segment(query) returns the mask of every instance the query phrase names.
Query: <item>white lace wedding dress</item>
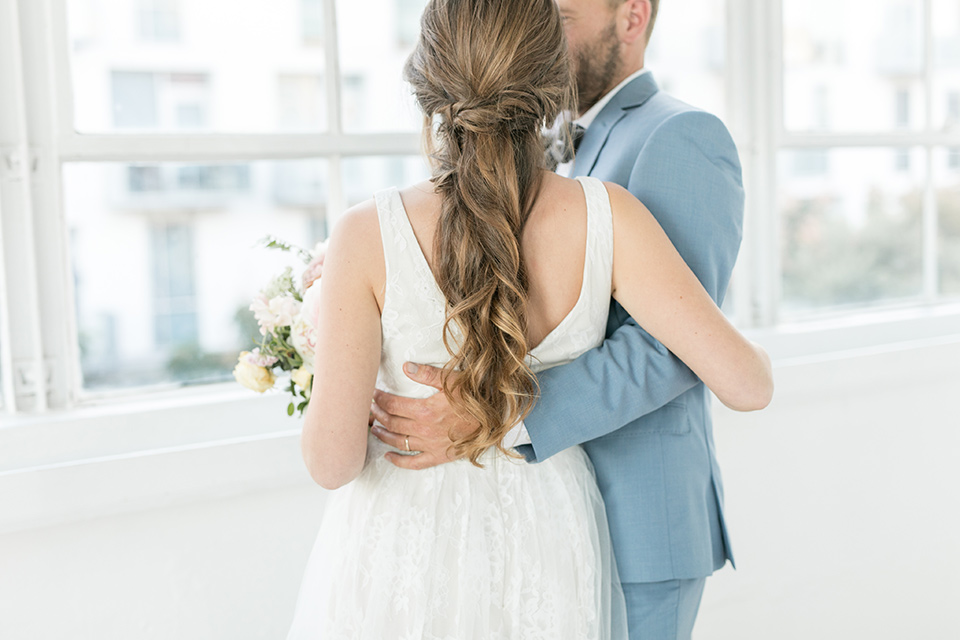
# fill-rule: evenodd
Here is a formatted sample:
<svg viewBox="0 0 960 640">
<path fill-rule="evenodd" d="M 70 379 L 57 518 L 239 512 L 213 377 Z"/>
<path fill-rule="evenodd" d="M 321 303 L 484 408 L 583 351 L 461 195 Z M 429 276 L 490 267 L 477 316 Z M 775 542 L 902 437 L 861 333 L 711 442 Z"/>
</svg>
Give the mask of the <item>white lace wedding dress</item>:
<svg viewBox="0 0 960 640">
<path fill-rule="evenodd" d="M 288 640 L 473 640 L 625 640 L 626 613 L 613 558 L 605 512 L 589 459 L 580 447 L 570 448 L 537 465 L 511 459 L 491 449 L 482 456 L 483 470 L 461 460 L 424 471 L 400 470 L 382 457 L 391 448 L 370 435 L 365 469 L 355 481 L 330 494 L 319 533 L 307 566 Z M 445 302 L 414 235 L 396 188 L 376 194 L 387 276 L 382 323 L 383 346 L 377 388 L 410 397 L 427 397 L 436 391 L 412 382 L 401 371 L 406 360 L 442 366 L 449 356 L 441 340 Z M 588 203 L 587 247 L 582 290 L 574 309 L 529 355 L 537 371 L 567 362 L 602 342 L 611 293 L 612 221 L 608 195 L 602 183 L 594 178 L 579 178 Z"/>
</svg>

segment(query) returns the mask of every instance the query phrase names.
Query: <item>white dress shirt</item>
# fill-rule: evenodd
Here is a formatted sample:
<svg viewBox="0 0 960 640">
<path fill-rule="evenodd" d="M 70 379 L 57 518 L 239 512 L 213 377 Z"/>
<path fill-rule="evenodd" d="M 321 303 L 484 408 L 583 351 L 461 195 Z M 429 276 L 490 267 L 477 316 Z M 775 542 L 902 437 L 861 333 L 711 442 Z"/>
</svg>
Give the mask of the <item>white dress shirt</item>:
<svg viewBox="0 0 960 640">
<path fill-rule="evenodd" d="M 635 79 L 650 71 L 648 69 L 643 68 L 631 74 L 615 87 L 601 98 L 581 116 L 573 122 L 586 130 L 600 112 L 620 90 Z M 524 422 L 520 421 L 504 436 L 504 445 L 509 448 L 532 443 Z M 565 177 L 571 177 L 575 160 L 559 165 L 555 172 Z"/>
<path fill-rule="evenodd" d="M 624 87 L 635 79 L 646 73 L 650 73 L 648 69 L 643 68 L 631 74 L 615 87 L 601 98 L 581 116 L 574 121 L 574 124 L 580 125 L 585 130 L 590 126 L 596 117 L 615 95 Z M 556 173 L 565 177 L 573 177 L 572 174 L 575 159 L 557 166 Z"/>
</svg>

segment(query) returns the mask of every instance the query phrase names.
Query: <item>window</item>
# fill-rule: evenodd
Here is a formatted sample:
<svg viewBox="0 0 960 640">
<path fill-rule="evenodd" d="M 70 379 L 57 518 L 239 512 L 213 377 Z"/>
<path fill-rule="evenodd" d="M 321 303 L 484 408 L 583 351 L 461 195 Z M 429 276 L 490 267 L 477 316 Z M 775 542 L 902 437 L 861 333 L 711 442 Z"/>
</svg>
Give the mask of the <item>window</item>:
<svg viewBox="0 0 960 640">
<path fill-rule="evenodd" d="M 948 150 L 948 157 L 947 164 L 948 168 L 953 169 L 960 169 L 960 148 L 952 148 Z"/>
<path fill-rule="evenodd" d="M 415 106 L 409 89 L 402 80 L 402 67 L 414 44 L 419 30 L 419 19 L 427 0 L 373 0 L 361 3 L 353 0 L 336 0 L 338 26 L 343 33 L 357 34 L 356 37 L 341 37 L 339 44 L 341 71 L 345 79 L 342 96 L 343 129 L 348 133 L 401 131 L 418 132 L 421 125 L 421 117 Z M 378 16 L 372 21 L 369 16 Z"/>
<path fill-rule="evenodd" d="M 196 344 L 198 336 L 197 331 L 194 271 L 193 229 L 190 222 L 176 223 L 158 222 L 150 227 L 150 262 L 154 324 L 154 343 L 158 348 L 183 345 L 191 346 Z"/>
<path fill-rule="evenodd" d="M 725 118 L 727 113 L 726 96 L 726 43 L 725 20 L 726 1 L 708 0 L 685 0 L 674 4 L 675 8 L 667 9 L 665 5 L 658 18 L 645 60 L 645 66 L 651 70 L 662 89 L 693 105 Z"/>
<path fill-rule="evenodd" d="M 312 247 L 327 229 L 328 163 L 322 160 L 283 160 L 214 164 L 169 162 L 149 163 L 69 162 L 64 165 L 64 197 L 75 286 L 77 325 L 82 342 L 81 365 L 84 393 L 168 383 L 229 380 L 236 356 L 259 333 L 247 308 L 258 287 L 283 266 L 287 257 L 255 248 L 259 239 L 271 234 L 305 247 Z M 368 179 L 368 189 L 383 188 L 392 176 Z"/>
<path fill-rule="evenodd" d="M 180 39 L 180 21 L 178 0 L 139 0 L 138 14 L 139 22 L 139 34 L 145 41 L 172 42 Z"/>
<path fill-rule="evenodd" d="M 879 0 L 868 3 L 861 0 L 783 0 L 782 16 L 783 42 L 783 87 L 784 123 L 789 131 L 875 132 L 889 130 L 892 126 L 918 128 L 923 124 L 919 118 L 922 108 L 907 111 L 912 104 L 919 104 L 923 94 L 923 43 L 922 4 L 920 0 Z M 820 106 L 811 110 L 809 97 L 825 91 L 828 98 L 826 119 Z"/>
<path fill-rule="evenodd" d="M 308 46 L 319 47 L 323 46 L 324 40 L 324 4 L 323 0 L 301 0 L 300 4 L 301 16 L 301 34 L 304 45 Z"/>
<path fill-rule="evenodd" d="M 31 201 L 0 179 L 7 269 L 3 308 L 10 318 L 0 335 L 0 381 L 7 411 L 73 407 L 132 393 L 228 379 L 236 354 L 257 332 L 246 306 L 260 283 L 283 266 L 288 257 L 254 248 L 268 233 L 305 247 L 323 238 L 346 207 L 385 187 L 424 179 L 429 171 L 419 155 L 421 119 L 400 71 L 416 40 L 424 0 L 278 0 L 237 6 L 228 0 L 111 0 L 53 0 L 20 4 L 21 21 L 0 21 L 0 43 L 25 42 L 15 56 L 0 56 L 0 91 L 11 117 L 0 118 L 0 176 L 35 182 Z M 960 297 L 960 5 L 954 0 L 677 0 L 663 4 L 646 62 L 665 91 L 724 118 L 741 150 L 748 207 L 741 257 L 725 307 L 742 327 L 760 329 L 892 309 L 953 309 Z M 39 227 L 56 240 L 36 251 L 36 239 L 8 235 Z M 37 274 L 9 274 L 9 264 L 37 264 Z M 66 35 L 55 18 L 66 8 Z"/>
<path fill-rule="evenodd" d="M 209 99 L 209 77 L 202 73 L 171 73 L 112 71 L 113 128 L 117 130 L 129 129 L 156 130 L 201 129 L 205 127 L 207 106 Z"/>
<path fill-rule="evenodd" d="M 960 4 L 952 0 L 931 0 L 933 14 L 931 39 L 932 51 L 931 68 L 933 101 L 934 99 L 933 127 L 939 130 L 956 132 L 960 126 Z"/>
<path fill-rule="evenodd" d="M 960 125 L 960 92 L 951 91 L 947 95 L 947 116 L 946 125 L 949 127 Z"/>
<path fill-rule="evenodd" d="M 900 128 L 907 128 L 910 123 L 910 100 L 911 96 L 909 90 L 901 89 L 895 90 L 895 127 Z"/>
<path fill-rule="evenodd" d="M 327 116 L 326 111 L 326 94 L 324 86 L 324 78 L 318 74 L 283 74 L 278 77 L 278 116 L 277 129 L 285 131 L 320 131 L 325 129 Z"/>
<path fill-rule="evenodd" d="M 937 165 L 934 190 L 938 217 L 938 252 L 939 262 L 937 266 L 941 292 L 943 296 L 951 298 L 960 298 L 960 159 L 956 149 L 937 149 L 934 155 Z M 943 161 L 944 154 L 948 157 L 948 162 Z"/>
<path fill-rule="evenodd" d="M 424 0 L 396 0 L 397 12 L 397 19 L 396 24 L 398 32 L 398 43 L 400 47 L 410 47 L 414 45 L 419 34 L 419 20 L 425 4 Z"/>
<path fill-rule="evenodd" d="M 0 412 L 3 412 L 5 408 L 4 403 L 4 399 L 7 394 L 5 393 L 4 378 L 4 367 L 0 365 Z M 0 362 L 2 362 L 7 358 L 4 354 L 5 345 L 4 345 L 2 340 L 0 340 Z"/>
<path fill-rule="evenodd" d="M 954 109 L 950 97 L 937 99 L 937 84 L 936 61 L 927 55 L 929 41 L 933 51 L 946 53 L 951 65 L 958 65 L 951 52 L 960 40 L 955 3 L 932 1 L 930 21 L 925 18 L 925 0 L 882 0 L 868 4 L 857 0 L 784 0 L 782 15 L 783 41 L 783 133 L 779 137 L 777 189 L 780 237 L 780 278 L 773 317 L 788 320 L 861 308 L 912 305 L 942 301 L 951 293 L 944 280 L 954 267 L 943 251 L 951 246 L 949 218 L 949 187 L 939 188 L 934 184 L 941 169 L 946 186 L 953 183 L 958 160 L 953 153 L 931 146 L 939 120 L 949 122 Z M 814 109 L 805 112 L 803 96 L 812 90 L 819 91 Z M 935 104 L 942 104 L 942 115 L 937 118 Z M 809 146 L 812 134 L 818 147 Z"/>
<path fill-rule="evenodd" d="M 838 306 L 847 307 L 920 296 L 922 292 L 922 211 L 923 171 L 893 181 L 884 166 L 884 155 L 873 150 L 843 148 L 820 152 L 830 159 L 831 172 L 813 179 L 795 174 L 795 154 L 809 152 L 782 152 L 783 170 L 779 175 L 783 241 L 783 314 L 787 316 L 816 307 Z"/>
<path fill-rule="evenodd" d="M 307 38 L 302 29 L 321 37 L 323 1 L 293 0 L 246 3 L 241 10 L 226 0 L 206 0 L 194 3 L 165 1 L 115 0 L 109 4 L 119 17 L 150 6 L 150 16 L 176 14 L 183 35 L 158 47 L 155 41 L 138 38 L 127 21 L 107 18 L 111 15 L 98 0 L 56 0 L 68 6 L 69 49 L 65 53 L 65 75 L 73 80 L 72 119 L 75 130 L 86 134 L 151 132 L 164 133 L 187 131 L 198 133 L 273 133 L 295 129 L 314 132 L 326 130 L 326 88 L 321 79 L 325 78 L 327 52 L 321 39 Z"/>
</svg>

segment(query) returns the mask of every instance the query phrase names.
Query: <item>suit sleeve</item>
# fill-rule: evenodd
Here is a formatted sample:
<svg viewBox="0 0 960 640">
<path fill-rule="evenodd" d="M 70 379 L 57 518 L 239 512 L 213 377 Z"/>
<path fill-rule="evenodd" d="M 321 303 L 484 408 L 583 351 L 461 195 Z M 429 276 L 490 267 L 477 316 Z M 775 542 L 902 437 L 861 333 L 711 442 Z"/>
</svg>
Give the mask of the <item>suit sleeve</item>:
<svg viewBox="0 0 960 640">
<path fill-rule="evenodd" d="M 677 114 L 662 122 L 645 143 L 632 169 L 627 189 L 648 207 L 716 303 L 722 303 L 741 242 L 744 198 L 740 164 L 734 143 L 720 119 L 704 112 L 690 111 Z M 613 303 L 606 341 L 570 363 L 539 374 L 541 395 L 532 412 L 524 419 L 532 444 L 516 447 L 530 462 L 539 462 L 569 447 L 606 435 L 667 404 L 700 381 L 691 370 L 630 318 L 617 303 Z"/>
</svg>

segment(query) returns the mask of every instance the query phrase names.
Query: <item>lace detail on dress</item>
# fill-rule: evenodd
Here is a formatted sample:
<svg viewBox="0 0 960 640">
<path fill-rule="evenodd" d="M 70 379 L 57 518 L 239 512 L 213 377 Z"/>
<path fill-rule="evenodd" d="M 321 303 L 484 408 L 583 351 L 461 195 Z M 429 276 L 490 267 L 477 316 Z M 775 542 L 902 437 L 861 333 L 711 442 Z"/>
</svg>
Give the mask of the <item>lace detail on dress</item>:
<svg viewBox="0 0 960 640">
<path fill-rule="evenodd" d="M 366 467 L 358 479 L 329 495 L 321 528 L 306 571 L 289 640 L 321 639 L 380 640 L 626 640 L 626 619 L 604 509 L 590 461 L 580 447 L 572 447 L 535 466 L 490 450 L 481 457 L 483 470 L 463 460 L 422 471 L 401 470 L 382 458 L 389 447 L 370 435 Z M 396 189 L 376 194 L 386 265 L 387 284 L 382 319 L 384 341 L 377 387 L 408 397 L 426 397 L 436 390 L 413 383 L 401 371 L 406 360 L 442 366 L 449 357 L 440 337 L 447 306 L 419 246 Z M 612 262 L 612 221 L 604 186 L 594 179 L 582 178 L 589 214 L 583 289 L 574 309 L 531 355 L 537 368 L 559 365 L 602 342 L 609 303 Z"/>
</svg>

